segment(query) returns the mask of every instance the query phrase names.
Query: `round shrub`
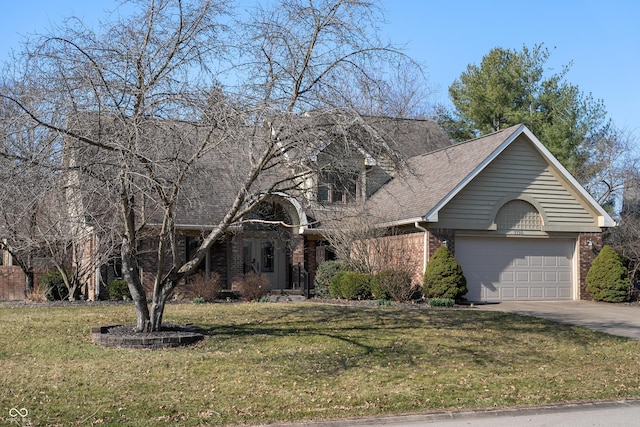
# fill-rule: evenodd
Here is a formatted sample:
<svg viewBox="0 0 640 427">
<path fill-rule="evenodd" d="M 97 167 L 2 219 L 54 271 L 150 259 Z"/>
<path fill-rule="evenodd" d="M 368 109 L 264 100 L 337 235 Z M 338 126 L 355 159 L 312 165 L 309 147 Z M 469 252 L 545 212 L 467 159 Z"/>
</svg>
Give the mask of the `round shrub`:
<svg viewBox="0 0 640 427">
<path fill-rule="evenodd" d="M 314 291 L 316 296 L 324 298 L 327 298 L 331 296 L 329 288 L 331 280 L 339 271 L 345 271 L 347 268 L 345 264 L 340 261 L 328 260 L 321 263 L 317 268 L 314 283 Z"/>
<path fill-rule="evenodd" d="M 368 274 L 349 271 L 341 276 L 340 285 L 340 293 L 342 298 L 353 300 L 366 299 L 370 298 L 371 294 L 371 276 Z"/>
<path fill-rule="evenodd" d="M 109 297 L 110 300 L 131 300 L 131 296 L 126 280 L 122 279 L 116 279 L 109 283 L 108 287 Z"/>
<path fill-rule="evenodd" d="M 411 276 L 408 272 L 401 270 L 389 269 L 380 272 L 373 276 L 371 283 L 371 292 L 374 298 L 383 300 L 392 299 L 396 301 L 401 302 L 409 300 L 413 293 L 414 289 L 412 285 L 412 280 Z"/>
<path fill-rule="evenodd" d="M 630 281 L 628 275 L 628 271 L 621 257 L 609 246 L 605 245 L 592 263 L 586 278 L 586 289 L 594 300 L 608 302 L 617 303 L 625 301 L 629 294 L 630 286 Z"/>
<path fill-rule="evenodd" d="M 445 246 L 440 246 L 428 262 L 424 276 L 424 285 L 423 292 L 426 298 L 442 298 L 459 299 L 468 292 L 466 284 L 466 279 L 460 265 Z"/>
<path fill-rule="evenodd" d="M 345 270 L 339 270 L 334 274 L 329 283 L 329 289 L 328 287 L 329 294 L 331 298 L 341 298 L 342 296 L 341 285 L 342 287 L 342 280 L 344 276 L 348 272 Z"/>
</svg>

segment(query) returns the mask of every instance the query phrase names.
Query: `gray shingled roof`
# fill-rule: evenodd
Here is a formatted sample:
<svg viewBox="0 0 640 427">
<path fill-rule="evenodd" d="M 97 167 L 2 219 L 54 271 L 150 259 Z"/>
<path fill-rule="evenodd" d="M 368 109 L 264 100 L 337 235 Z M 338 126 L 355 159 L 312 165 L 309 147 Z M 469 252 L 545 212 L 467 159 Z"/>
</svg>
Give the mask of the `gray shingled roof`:
<svg viewBox="0 0 640 427">
<path fill-rule="evenodd" d="M 378 222 L 386 224 L 419 220 L 432 210 L 462 183 L 471 174 L 478 168 L 515 132 L 522 127 L 517 125 L 498 132 L 451 146 L 440 150 L 410 158 L 407 162 L 408 167 L 371 197 L 367 203 L 373 216 Z"/>
<path fill-rule="evenodd" d="M 235 144 L 235 148 L 222 153 L 215 151 L 207 154 L 194 169 L 183 187 L 180 199 L 177 205 L 176 222 L 182 227 L 211 226 L 226 213 L 237 191 L 237 177 L 245 175 L 249 164 L 248 160 L 240 160 L 249 156 L 243 150 L 252 136 L 239 134 L 237 138 L 243 142 Z M 450 141 L 447 135 L 435 122 L 428 120 L 401 119 L 382 117 L 365 117 L 366 123 L 374 128 L 387 144 L 390 150 L 397 152 L 400 158 L 404 159 L 450 145 Z M 307 208 L 307 215 L 320 221 L 326 216 L 333 217 L 340 206 L 333 206 L 325 212 L 324 208 L 311 201 L 302 201 Z M 291 173 L 290 171 L 279 173 L 285 165 L 281 164 L 268 173 L 263 173 L 254 187 L 264 189 L 276 180 Z M 290 152 L 291 158 L 305 154 Z M 366 143 L 361 147 L 365 150 L 378 147 L 369 147 Z M 311 140 L 310 144 L 321 144 L 319 140 Z M 252 143 L 259 144 L 259 137 Z M 376 157 L 379 153 L 369 153 Z"/>
</svg>

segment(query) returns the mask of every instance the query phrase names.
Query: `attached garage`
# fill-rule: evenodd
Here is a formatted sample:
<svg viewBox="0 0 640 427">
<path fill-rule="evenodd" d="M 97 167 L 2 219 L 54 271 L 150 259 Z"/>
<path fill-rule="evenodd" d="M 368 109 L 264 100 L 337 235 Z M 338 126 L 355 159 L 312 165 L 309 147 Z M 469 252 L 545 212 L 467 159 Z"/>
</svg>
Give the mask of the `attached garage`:
<svg viewBox="0 0 640 427">
<path fill-rule="evenodd" d="M 504 237 L 498 238 L 466 237 L 457 237 L 455 241 L 457 258 L 461 265 L 466 278 L 469 291 L 465 298 L 471 301 L 538 300 L 569 300 L 574 298 L 574 265 L 575 239 L 525 238 Z"/>
<path fill-rule="evenodd" d="M 440 246 L 447 246 L 461 265 L 467 281 L 468 293 L 464 296 L 468 301 L 555 300 L 589 299 L 585 280 L 588 270 L 602 243 L 602 229 L 615 226 L 615 222 L 530 131 L 522 124 L 408 160 L 410 173 L 399 174 L 371 198 L 374 214 L 384 220 L 383 225 L 396 227 L 404 233 L 423 233 L 422 265 L 416 267 L 414 276 L 420 278 L 430 259 Z"/>
</svg>

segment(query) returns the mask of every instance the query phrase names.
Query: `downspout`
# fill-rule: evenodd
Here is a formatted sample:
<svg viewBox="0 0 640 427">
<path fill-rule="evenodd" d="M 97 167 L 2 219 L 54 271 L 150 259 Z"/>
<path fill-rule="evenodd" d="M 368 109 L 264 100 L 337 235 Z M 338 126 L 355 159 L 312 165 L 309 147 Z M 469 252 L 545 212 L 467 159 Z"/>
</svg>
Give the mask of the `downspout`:
<svg viewBox="0 0 640 427">
<path fill-rule="evenodd" d="M 417 229 L 424 232 L 423 245 L 423 267 L 422 272 L 426 271 L 426 268 L 428 260 L 428 231 L 425 227 L 420 226 L 418 221 L 417 220 L 414 224 L 414 225 Z"/>
</svg>

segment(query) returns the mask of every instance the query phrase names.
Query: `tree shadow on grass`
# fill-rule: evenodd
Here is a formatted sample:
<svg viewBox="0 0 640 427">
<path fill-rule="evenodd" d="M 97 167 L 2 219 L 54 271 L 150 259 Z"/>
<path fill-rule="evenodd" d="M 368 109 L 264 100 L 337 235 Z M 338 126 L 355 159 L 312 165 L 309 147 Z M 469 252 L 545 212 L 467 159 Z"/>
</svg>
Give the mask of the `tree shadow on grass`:
<svg viewBox="0 0 640 427">
<path fill-rule="evenodd" d="M 597 340 L 603 338 L 598 333 L 582 328 L 531 317 L 499 312 L 485 312 L 462 309 L 445 310 L 362 307 L 299 304 L 260 313 L 260 317 L 233 324 L 203 325 L 206 334 L 215 338 L 215 347 L 223 348 L 228 345 L 236 346 L 256 338 L 260 339 L 251 345 L 288 338 L 294 341 L 287 342 L 279 354 L 270 354 L 273 362 L 285 363 L 298 355 L 303 357 L 302 363 L 316 372 L 332 375 L 355 367 L 401 365 L 408 367 L 434 365 L 451 362 L 486 367 L 500 363 L 550 363 L 550 345 L 560 343 L 585 351 Z M 293 350 L 294 343 L 306 350 L 301 353 Z"/>
</svg>

